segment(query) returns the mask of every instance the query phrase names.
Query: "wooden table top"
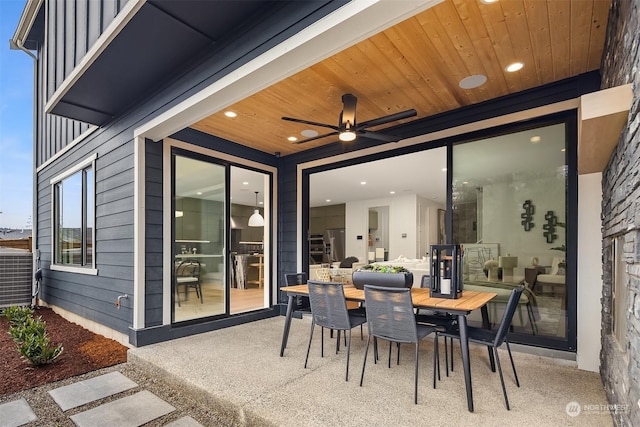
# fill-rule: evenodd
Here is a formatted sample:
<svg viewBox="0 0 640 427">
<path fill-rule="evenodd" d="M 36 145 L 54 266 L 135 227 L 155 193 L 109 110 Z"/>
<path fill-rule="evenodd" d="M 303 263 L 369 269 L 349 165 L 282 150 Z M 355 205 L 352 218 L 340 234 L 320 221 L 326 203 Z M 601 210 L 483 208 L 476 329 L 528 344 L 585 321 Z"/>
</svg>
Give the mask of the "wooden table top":
<svg viewBox="0 0 640 427">
<path fill-rule="evenodd" d="M 432 298 L 430 295 L 430 290 L 426 288 L 412 288 L 411 291 L 414 307 L 433 309 L 464 311 L 472 311 L 482 307 L 498 294 L 494 292 L 468 291 L 462 291 L 462 296 L 456 299 L 438 298 Z M 345 299 L 353 301 L 364 301 L 364 290 L 351 287 L 344 287 Z M 279 288 L 281 291 L 298 295 L 308 295 L 308 289 L 307 285 L 297 285 Z"/>
</svg>

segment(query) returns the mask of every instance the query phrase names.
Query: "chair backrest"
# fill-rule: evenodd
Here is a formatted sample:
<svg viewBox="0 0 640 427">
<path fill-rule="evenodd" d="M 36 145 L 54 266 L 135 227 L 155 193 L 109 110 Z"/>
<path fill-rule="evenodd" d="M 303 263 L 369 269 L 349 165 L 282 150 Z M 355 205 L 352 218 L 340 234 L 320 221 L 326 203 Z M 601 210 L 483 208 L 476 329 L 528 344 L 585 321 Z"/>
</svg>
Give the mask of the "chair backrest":
<svg viewBox="0 0 640 427">
<path fill-rule="evenodd" d="M 179 265 L 176 271 L 176 277 L 199 277 L 200 273 L 200 262 L 196 260 L 183 260 Z"/>
<path fill-rule="evenodd" d="M 366 316 L 370 335 L 373 336 L 397 342 L 414 343 L 418 341 L 417 334 L 417 330 L 410 289 L 406 288 L 385 287 L 369 285 L 364 285 Z"/>
<path fill-rule="evenodd" d="M 344 293 L 343 284 L 335 282 L 330 282 L 308 281 L 309 298 L 312 316 L 315 324 L 327 328 L 339 330 L 347 330 L 351 329 Z"/>
<path fill-rule="evenodd" d="M 423 275 L 421 279 L 420 288 L 425 288 L 429 289 L 431 285 L 430 279 L 430 275 Z"/>
<path fill-rule="evenodd" d="M 285 274 L 285 280 L 286 286 L 290 286 L 299 285 L 307 283 L 307 276 L 306 272 L 303 272 L 299 273 Z"/>
<path fill-rule="evenodd" d="M 511 293 L 504 312 L 500 323 L 498 328 L 496 332 L 496 336 L 494 344 L 497 348 L 503 343 L 506 338 L 508 332 L 512 322 L 513 317 L 517 307 L 519 300 L 524 289 L 525 284 L 513 289 Z"/>
</svg>

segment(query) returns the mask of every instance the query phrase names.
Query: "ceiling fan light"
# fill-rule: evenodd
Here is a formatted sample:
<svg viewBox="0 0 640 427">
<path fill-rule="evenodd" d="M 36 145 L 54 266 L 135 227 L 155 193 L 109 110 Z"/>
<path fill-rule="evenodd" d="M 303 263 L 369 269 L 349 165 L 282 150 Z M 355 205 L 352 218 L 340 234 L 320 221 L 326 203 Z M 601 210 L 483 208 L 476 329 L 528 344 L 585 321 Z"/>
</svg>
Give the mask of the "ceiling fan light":
<svg viewBox="0 0 640 427">
<path fill-rule="evenodd" d="M 348 142 L 352 141 L 356 139 L 356 133 L 352 131 L 344 131 L 339 134 L 339 139 L 344 142 Z"/>
</svg>

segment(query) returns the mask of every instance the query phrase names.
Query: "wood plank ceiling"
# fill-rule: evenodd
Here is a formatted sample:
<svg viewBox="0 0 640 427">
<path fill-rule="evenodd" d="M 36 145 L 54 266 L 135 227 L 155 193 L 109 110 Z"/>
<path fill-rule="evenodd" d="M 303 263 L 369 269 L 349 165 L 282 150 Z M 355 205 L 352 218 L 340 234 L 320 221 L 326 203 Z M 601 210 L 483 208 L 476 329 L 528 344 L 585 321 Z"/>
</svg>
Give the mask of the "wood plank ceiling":
<svg viewBox="0 0 640 427">
<path fill-rule="evenodd" d="M 407 122 L 520 91 L 599 69 L 605 37 L 610 0 L 504 0 L 489 4 L 476 0 L 446 0 L 440 4 L 363 41 L 231 106 L 238 116 L 229 120 L 221 111 L 193 124 L 192 128 L 270 153 L 280 152 L 283 156 L 337 141 L 337 137 L 329 137 L 303 144 L 295 144 L 287 140 L 290 135 L 303 139 L 301 131 L 311 129 L 323 134 L 332 130 L 281 120 L 282 115 L 336 125 L 341 111 L 341 94 L 352 93 L 358 97 L 357 120 L 361 122 L 412 108 L 417 110 L 417 116 L 403 121 Z M 487 82 L 474 89 L 464 89 L 459 86 L 460 79 L 477 74 L 486 75 Z M 511 73 L 504 71 L 508 65 L 517 61 L 525 63 L 521 71 Z"/>
</svg>

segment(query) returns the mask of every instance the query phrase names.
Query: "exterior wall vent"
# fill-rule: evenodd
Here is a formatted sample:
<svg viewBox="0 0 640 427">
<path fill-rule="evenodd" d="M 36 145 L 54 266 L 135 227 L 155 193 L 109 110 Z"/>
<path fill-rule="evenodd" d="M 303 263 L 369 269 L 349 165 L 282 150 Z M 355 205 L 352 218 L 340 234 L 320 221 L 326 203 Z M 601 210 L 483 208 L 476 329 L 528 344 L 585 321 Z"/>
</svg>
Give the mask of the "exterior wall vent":
<svg viewBox="0 0 640 427">
<path fill-rule="evenodd" d="M 18 305 L 29 305 L 32 301 L 32 295 L 33 257 L 31 252 L 20 250 L 0 248 L 0 308 Z"/>
</svg>

